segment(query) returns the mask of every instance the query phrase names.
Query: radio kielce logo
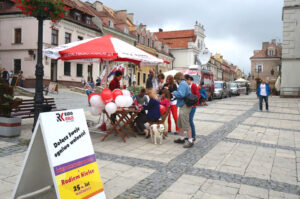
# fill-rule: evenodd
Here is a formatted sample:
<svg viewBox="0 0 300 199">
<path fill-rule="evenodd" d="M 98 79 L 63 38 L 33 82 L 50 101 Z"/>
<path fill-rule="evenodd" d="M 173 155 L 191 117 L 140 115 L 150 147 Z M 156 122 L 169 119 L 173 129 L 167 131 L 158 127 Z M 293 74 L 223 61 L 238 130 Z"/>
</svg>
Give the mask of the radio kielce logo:
<svg viewBox="0 0 300 199">
<path fill-rule="evenodd" d="M 74 120 L 73 112 L 65 112 L 61 113 L 56 113 L 57 122 L 73 122 Z"/>
</svg>

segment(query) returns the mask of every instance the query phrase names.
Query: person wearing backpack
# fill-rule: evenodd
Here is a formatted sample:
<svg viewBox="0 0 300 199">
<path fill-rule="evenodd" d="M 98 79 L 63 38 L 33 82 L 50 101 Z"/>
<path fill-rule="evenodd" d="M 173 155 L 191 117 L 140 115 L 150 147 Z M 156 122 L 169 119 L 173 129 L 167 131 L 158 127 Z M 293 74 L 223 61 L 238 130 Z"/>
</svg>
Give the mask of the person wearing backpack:
<svg viewBox="0 0 300 199">
<path fill-rule="evenodd" d="M 191 128 L 193 141 L 197 140 L 196 139 L 196 134 L 194 122 L 194 117 L 196 110 L 197 106 L 199 106 L 200 93 L 199 92 L 198 86 L 194 83 L 193 82 L 193 77 L 187 74 L 185 75 L 185 79 L 188 85 L 190 86 L 192 94 L 195 94 L 193 95 L 197 96 L 197 103 L 193 105 L 191 111 L 189 115 L 189 120 Z"/>
<path fill-rule="evenodd" d="M 189 120 L 189 115 L 191 111 L 192 107 L 187 105 L 185 101 L 185 100 L 191 93 L 191 89 L 187 83 L 184 79 L 184 77 L 182 73 L 178 72 L 174 77 L 174 78 L 179 85 L 177 91 L 174 91 L 173 94 L 177 99 L 177 103 L 176 106 L 180 108 L 179 115 L 177 123 L 179 128 L 180 136 L 181 137 L 173 141 L 179 144 L 184 144 L 183 148 L 189 148 L 193 146 L 193 141 L 191 128 Z M 188 139 L 186 143 L 185 141 L 184 132 L 187 131 Z"/>
</svg>

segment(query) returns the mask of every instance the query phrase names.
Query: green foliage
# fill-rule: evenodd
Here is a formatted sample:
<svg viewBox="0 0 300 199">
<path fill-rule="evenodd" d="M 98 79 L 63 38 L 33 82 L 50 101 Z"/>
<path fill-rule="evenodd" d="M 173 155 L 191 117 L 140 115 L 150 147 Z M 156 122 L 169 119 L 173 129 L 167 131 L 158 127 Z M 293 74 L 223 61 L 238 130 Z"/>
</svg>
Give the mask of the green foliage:
<svg viewBox="0 0 300 199">
<path fill-rule="evenodd" d="M 18 98 L 14 99 L 13 92 L 13 87 L 10 86 L 1 79 L 0 80 L 0 116 L 5 117 L 10 117 L 11 115 L 12 109 L 16 108 L 21 104 L 22 100 Z"/>
</svg>

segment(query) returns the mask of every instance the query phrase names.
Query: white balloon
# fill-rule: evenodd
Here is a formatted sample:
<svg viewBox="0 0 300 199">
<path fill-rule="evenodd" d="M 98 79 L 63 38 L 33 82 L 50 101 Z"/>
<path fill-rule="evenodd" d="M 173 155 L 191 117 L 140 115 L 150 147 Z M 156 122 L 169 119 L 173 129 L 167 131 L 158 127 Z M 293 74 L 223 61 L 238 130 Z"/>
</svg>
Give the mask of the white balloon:
<svg viewBox="0 0 300 199">
<path fill-rule="evenodd" d="M 102 100 L 100 95 L 93 95 L 90 99 L 90 103 L 92 107 L 104 107 L 104 104 Z"/>
<path fill-rule="evenodd" d="M 126 96 L 123 98 L 125 98 L 124 102 L 125 100 L 125 105 L 123 106 L 127 107 L 130 107 L 132 105 L 133 101 L 132 97 L 130 96 Z"/>
<path fill-rule="evenodd" d="M 125 89 L 122 90 L 124 96 L 131 96 L 131 95 L 130 91 L 129 91 Z"/>
<path fill-rule="evenodd" d="M 97 116 L 101 114 L 103 110 L 103 107 L 102 109 L 97 107 L 91 107 L 91 113 L 92 115 Z"/>
<path fill-rule="evenodd" d="M 106 112 L 110 115 L 116 112 L 117 108 L 117 105 L 115 103 L 111 102 L 107 104 L 106 104 L 105 108 Z"/>
<path fill-rule="evenodd" d="M 116 97 L 115 102 L 118 107 L 123 107 L 124 97 L 123 95 L 120 95 Z"/>
</svg>

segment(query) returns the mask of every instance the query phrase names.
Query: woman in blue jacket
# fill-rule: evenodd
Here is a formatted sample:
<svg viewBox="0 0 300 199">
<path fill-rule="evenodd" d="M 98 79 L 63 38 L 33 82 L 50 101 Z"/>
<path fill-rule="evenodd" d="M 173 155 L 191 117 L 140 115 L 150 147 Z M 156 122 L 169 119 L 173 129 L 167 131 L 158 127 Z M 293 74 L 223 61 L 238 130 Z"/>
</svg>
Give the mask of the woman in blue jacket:
<svg viewBox="0 0 300 199">
<path fill-rule="evenodd" d="M 146 138 L 148 138 L 151 136 L 147 128 L 146 130 L 145 123 L 149 122 L 157 122 L 160 118 L 161 117 L 160 110 L 160 103 L 157 99 L 157 95 L 155 90 L 152 88 L 148 90 L 148 94 L 150 98 L 150 100 L 148 104 L 143 106 L 144 108 L 144 110 L 148 110 L 148 113 L 142 112 L 139 114 L 136 120 L 136 124 L 139 130 L 145 133 Z"/>
<path fill-rule="evenodd" d="M 259 99 L 259 105 L 260 111 L 262 111 L 263 101 L 264 99 L 266 106 L 266 111 L 269 111 L 268 106 L 268 96 L 270 95 L 271 91 L 269 85 L 270 84 L 268 84 L 263 80 L 260 81 L 262 82 L 258 85 L 257 90 L 257 95 Z"/>
</svg>

